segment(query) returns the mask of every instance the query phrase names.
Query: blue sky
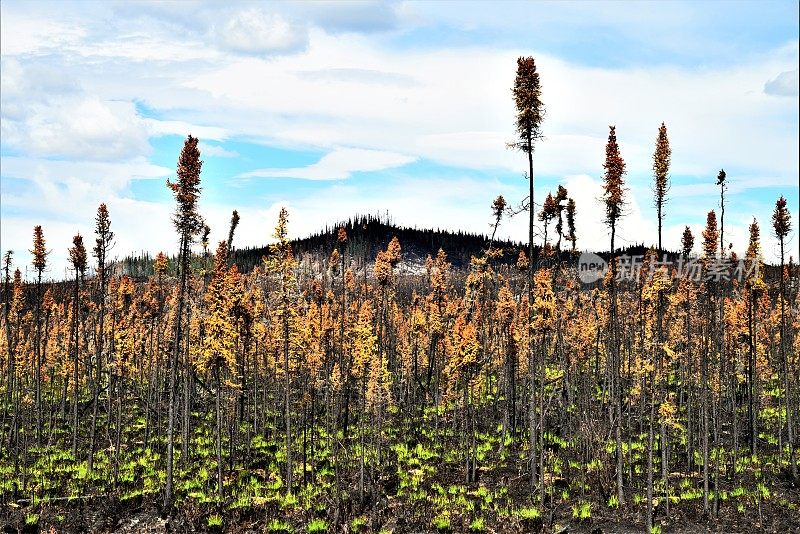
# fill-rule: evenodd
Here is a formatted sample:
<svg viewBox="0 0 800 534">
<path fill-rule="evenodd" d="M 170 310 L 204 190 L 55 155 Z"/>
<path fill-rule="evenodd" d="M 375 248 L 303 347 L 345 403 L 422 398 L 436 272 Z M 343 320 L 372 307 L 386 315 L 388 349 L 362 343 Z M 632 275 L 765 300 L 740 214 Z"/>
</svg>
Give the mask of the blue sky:
<svg viewBox="0 0 800 534">
<path fill-rule="evenodd" d="M 598 199 L 608 125 L 615 124 L 628 170 L 629 203 L 618 237 L 624 244 L 657 240 L 651 189 L 653 147 L 660 121 L 666 122 L 673 150 L 670 194 L 664 229 L 665 246 L 676 248 L 685 224 L 699 236 L 708 209 L 718 209 L 717 171 L 724 167 L 731 181 L 726 208 L 726 239 L 743 251 L 753 216 L 761 223 L 765 257 L 773 261 L 777 245 L 768 228 L 776 198 L 785 195 L 798 226 L 798 2 L 500 2 L 491 5 L 474 2 L 223 3 L 185 2 L 2 2 L 1 13 L 0 247 L 15 250 L 18 264 L 28 264 L 33 224 L 42 224 L 52 252 L 50 277 L 63 277 L 72 234 L 90 235 L 97 204 L 107 202 L 117 239 L 115 254 L 176 249 L 169 218 L 174 202 L 165 186 L 187 133 L 200 137 L 204 162 L 201 208 L 216 240 L 225 238 L 231 210 L 238 209 L 243 218 L 236 239 L 241 246 L 267 243 L 281 205 L 289 207 L 291 235 L 302 236 L 357 213 L 389 212 L 398 224 L 487 232 L 492 198 L 502 193 L 512 205 L 526 197 L 525 157 L 504 147 L 514 136 L 514 111 L 510 93 L 518 55 L 536 56 L 547 113 L 535 163 L 536 202 L 563 183 L 578 205 L 578 248 L 603 249 L 609 238 Z M 501 235 L 522 241 L 527 235 L 524 215 L 502 223 Z M 796 231 L 790 237 L 790 254 L 799 257 Z"/>
</svg>

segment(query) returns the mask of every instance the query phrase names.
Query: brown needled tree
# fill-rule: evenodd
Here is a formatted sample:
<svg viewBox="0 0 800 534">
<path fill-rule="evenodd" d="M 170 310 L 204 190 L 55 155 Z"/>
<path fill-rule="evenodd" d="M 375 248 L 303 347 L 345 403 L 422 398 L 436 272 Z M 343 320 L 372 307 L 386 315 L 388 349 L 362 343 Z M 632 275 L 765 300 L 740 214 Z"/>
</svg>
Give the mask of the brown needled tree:
<svg viewBox="0 0 800 534">
<path fill-rule="evenodd" d="M 784 397 L 785 403 L 792 478 L 797 479 L 797 462 L 793 431 L 792 396 L 789 365 L 786 353 L 786 340 L 785 279 L 786 281 L 784 248 L 786 238 L 791 230 L 791 217 L 787 207 L 787 201 L 782 195 L 777 201 L 772 217 L 774 233 L 780 244 L 780 276 L 779 287 L 780 309 L 780 344 L 779 348 L 781 356 L 784 379 Z"/>
<path fill-rule="evenodd" d="M 716 185 L 720 186 L 720 203 L 721 215 L 720 213 L 719 247 L 721 255 L 724 256 L 725 252 L 724 247 L 724 214 L 725 212 L 724 195 L 727 188 L 727 177 L 724 169 L 721 169 L 718 174 Z"/>
<path fill-rule="evenodd" d="M 286 482 L 287 494 L 292 494 L 293 484 L 291 402 L 290 343 L 292 317 L 295 312 L 294 308 L 296 288 L 296 280 L 294 271 L 296 264 L 293 254 L 291 242 L 288 236 L 288 212 L 285 207 L 280 209 L 278 224 L 273 235 L 277 242 L 270 246 L 271 256 L 265 260 L 267 269 L 278 277 L 279 289 L 279 299 L 277 312 L 281 320 L 281 335 L 283 359 L 284 385 L 284 404 L 286 463 Z"/>
<path fill-rule="evenodd" d="M 667 200 L 666 196 L 669 190 L 669 179 L 668 175 L 671 156 L 671 150 L 667 134 L 667 128 L 662 121 L 656 141 L 656 145 L 653 160 L 655 205 L 657 209 L 658 237 L 658 254 L 660 259 L 662 252 L 662 231 L 664 212 L 664 206 Z"/>
<path fill-rule="evenodd" d="M 557 216 L 556 231 L 558 237 L 556 245 L 556 249 L 559 253 L 561 250 L 561 240 L 563 236 L 563 212 L 566 207 L 564 203 L 567 199 L 568 193 L 566 188 L 561 185 L 559 185 L 557 189 L 557 193 L 554 200 L 556 205 Z"/>
<path fill-rule="evenodd" d="M 494 220 L 492 227 L 492 233 L 490 239 L 489 246 L 486 254 L 492 257 L 494 253 L 493 246 L 496 234 L 503 216 L 503 214 L 506 208 L 506 201 L 502 195 L 500 195 L 492 202 L 492 216 Z"/>
<path fill-rule="evenodd" d="M 197 210 L 197 204 L 201 190 L 200 183 L 200 176 L 202 164 L 198 147 L 198 139 L 189 135 L 181 152 L 178 162 L 176 182 L 166 181 L 175 196 L 177 206 L 173 221 L 179 237 L 179 254 L 178 258 L 179 276 L 178 294 L 174 324 L 173 344 L 169 364 L 169 396 L 167 446 L 167 462 L 164 499 L 165 510 L 171 509 L 173 496 L 173 457 L 174 443 L 177 366 L 180 353 L 182 336 L 182 324 L 186 295 L 191 244 L 203 226 L 203 221 Z"/>
<path fill-rule="evenodd" d="M 90 446 L 88 467 L 89 471 L 93 470 L 96 441 L 96 433 L 100 386 L 102 378 L 102 368 L 104 356 L 104 325 L 106 305 L 106 291 L 108 276 L 106 265 L 108 253 L 112 247 L 114 234 L 110 229 L 111 223 L 106 203 L 100 203 L 95 220 L 95 229 L 96 239 L 93 253 L 97 261 L 96 277 L 99 286 L 97 299 L 99 303 L 97 337 L 95 355 L 95 378 L 94 382 L 92 422 L 90 434 Z"/>
<path fill-rule="evenodd" d="M 73 237 L 73 246 L 69 250 L 69 259 L 75 273 L 73 300 L 73 322 L 72 326 L 73 346 L 73 386 L 72 421 L 73 425 L 72 442 L 72 455 L 77 458 L 78 414 L 79 380 L 80 348 L 81 348 L 80 331 L 81 318 L 80 289 L 87 266 L 87 255 L 82 236 L 78 234 Z"/>
<path fill-rule="evenodd" d="M 219 498 L 223 499 L 223 469 L 221 436 L 222 432 L 222 421 L 221 404 L 222 388 L 221 373 L 226 372 L 231 375 L 236 374 L 236 347 L 238 343 L 238 336 L 233 315 L 233 303 L 229 272 L 227 267 L 228 253 L 227 243 L 223 241 L 218 244 L 214 260 L 213 276 L 205 296 L 208 315 L 203 321 L 204 333 L 203 344 L 197 367 L 205 375 L 211 374 L 214 381 L 215 393 L 215 450 L 217 457 L 217 493 Z"/>
<path fill-rule="evenodd" d="M 7 345 L 7 369 L 8 373 L 6 394 L 7 396 L 7 402 L 10 406 L 13 396 L 15 359 L 12 344 L 12 338 L 10 313 L 11 299 L 11 279 L 10 270 L 12 263 L 13 250 L 8 250 L 3 256 L 4 287 L 3 291 L 4 299 L 4 316 Z"/>
<path fill-rule="evenodd" d="M 621 430 L 621 398 L 619 340 L 617 328 L 617 303 L 616 284 L 617 268 L 615 254 L 615 239 L 617 222 L 623 214 L 624 200 L 624 185 L 625 163 L 620 154 L 615 131 L 615 126 L 610 126 L 608 139 L 606 147 L 606 159 L 603 165 L 605 170 L 603 187 L 604 191 L 603 198 L 606 210 L 605 224 L 610 228 L 610 281 L 609 285 L 611 298 L 610 321 L 611 330 L 609 337 L 612 372 L 612 391 L 614 410 L 612 418 L 616 444 L 616 461 L 617 495 L 620 505 L 624 504 L 623 483 L 623 466 Z"/>
<path fill-rule="evenodd" d="M 513 94 L 517 113 L 516 120 L 516 128 L 518 140 L 511 146 L 527 154 L 528 166 L 529 194 L 528 198 L 529 228 L 528 261 L 533 262 L 534 255 L 533 244 L 535 215 L 533 161 L 534 143 L 542 138 L 540 126 L 544 116 L 544 107 L 541 97 L 540 81 L 534 58 L 530 57 L 519 57 L 517 61 L 517 71 L 513 89 Z M 529 367 L 531 383 L 530 418 L 530 446 L 531 486 L 535 487 L 537 478 L 536 441 L 535 393 L 536 389 L 533 385 L 535 376 L 533 336 L 530 335 L 528 350 L 530 363 Z M 526 281 L 529 302 L 533 302 L 533 289 L 532 278 L 534 269 L 530 267 L 527 272 Z M 528 325 L 533 321 L 533 307 L 529 306 Z"/>
<path fill-rule="evenodd" d="M 701 354 L 702 422 L 702 447 L 703 469 L 703 504 L 705 513 L 709 513 L 709 481 L 708 458 L 709 448 L 708 439 L 711 432 L 709 425 L 709 361 L 713 334 L 715 330 L 714 321 L 715 316 L 714 303 L 714 280 L 706 280 L 706 288 L 708 325 L 707 329 L 708 333 Z M 705 267 L 708 271 L 718 257 L 717 252 L 717 246 L 720 235 L 718 231 L 716 214 L 713 210 L 708 213 L 706 226 L 702 233 L 703 239 L 703 259 Z"/>
<path fill-rule="evenodd" d="M 566 208 L 566 216 L 568 232 L 566 238 L 570 243 L 570 249 L 573 256 L 575 255 L 576 249 L 576 223 L 575 219 L 576 213 L 576 204 L 573 198 L 569 198 Z"/>
<path fill-rule="evenodd" d="M 228 252 L 227 256 L 229 266 L 233 261 L 233 240 L 235 232 L 239 224 L 240 220 L 239 214 L 237 210 L 233 210 L 230 223 L 229 230 L 228 238 L 227 242 Z"/>
<path fill-rule="evenodd" d="M 693 248 L 695 239 L 693 235 L 689 226 L 687 225 L 684 230 L 682 235 L 681 242 L 681 249 L 684 259 L 688 259 L 689 256 Z"/>
<path fill-rule="evenodd" d="M 556 199 L 551 193 L 548 193 L 543 204 L 542 210 L 538 213 L 538 220 L 544 223 L 544 248 L 548 250 L 548 227 L 550 222 L 557 216 L 559 212 Z"/>
<path fill-rule="evenodd" d="M 30 251 L 33 256 L 32 263 L 36 271 L 36 290 L 35 313 L 35 348 L 34 352 L 36 372 L 35 393 L 36 421 L 36 439 L 37 445 L 41 445 L 41 418 L 42 414 L 41 399 L 41 384 L 42 376 L 41 372 L 42 362 L 41 299 L 42 301 L 42 281 L 43 273 L 47 265 L 47 257 L 49 253 L 46 248 L 42 227 L 38 225 L 34 227 L 34 249 Z"/>
</svg>

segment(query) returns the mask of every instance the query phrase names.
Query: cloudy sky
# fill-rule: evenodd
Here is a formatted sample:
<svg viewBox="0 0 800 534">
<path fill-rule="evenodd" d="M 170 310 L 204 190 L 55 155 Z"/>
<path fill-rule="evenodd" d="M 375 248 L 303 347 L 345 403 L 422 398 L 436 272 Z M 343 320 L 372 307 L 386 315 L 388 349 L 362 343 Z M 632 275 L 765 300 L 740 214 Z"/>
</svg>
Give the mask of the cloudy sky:
<svg viewBox="0 0 800 534">
<path fill-rule="evenodd" d="M 536 56 L 547 113 L 535 158 L 536 203 L 562 183 L 578 204 L 578 248 L 603 249 L 609 239 L 598 200 L 608 125 L 615 124 L 628 170 L 629 203 L 618 237 L 622 244 L 656 241 L 656 225 L 652 197 L 652 153 L 659 123 L 666 122 L 673 151 L 670 198 L 666 213 L 665 246 L 677 249 L 684 224 L 699 234 L 709 210 L 718 208 L 717 171 L 724 167 L 730 180 L 726 209 L 726 236 L 740 252 L 746 246 L 747 226 L 754 216 L 761 224 L 765 257 L 775 259 L 776 243 L 769 230 L 774 201 L 783 193 L 798 225 L 798 2 L 512 2 L 492 4 L 441 2 L 206 3 L 187 0 L 174 2 L 2 2 L 0 181 L 3 250 L 13 249 L 19 265 L 29 264 L 33 225 L 42 223 L 51 255 L 51 278 L 64 277 L 67 249 L 75 232 L 91 237 L 97 204 L 107 202 L 116 236 L 114 254 L 177 249 L 170 218 L 173 202 L 164 181 L 174 175 L 178 154 L 187 133 L 200 137 L 204 162 L 201 209 L 216 241 L 225 237 L 232 208 L 243 217 L 236 239 L 241 246 L 267 243 L 281 205 L 289 207 L 291 235 L 299 237 L 357 213 L 389 213 L 399 225 L 488 231 L 491 200 L 501 193 L 514 205 L 526 196 L 525 157 L 505 148 L 514 137 L 514 110 L 510 92 L 518 55 Z M 522 241 L 528 239 L 524 215 L 503 223 L 502 235 Z M 798 258 L 797 231 L 791 237 L 790 252 Z"/>
</svg>

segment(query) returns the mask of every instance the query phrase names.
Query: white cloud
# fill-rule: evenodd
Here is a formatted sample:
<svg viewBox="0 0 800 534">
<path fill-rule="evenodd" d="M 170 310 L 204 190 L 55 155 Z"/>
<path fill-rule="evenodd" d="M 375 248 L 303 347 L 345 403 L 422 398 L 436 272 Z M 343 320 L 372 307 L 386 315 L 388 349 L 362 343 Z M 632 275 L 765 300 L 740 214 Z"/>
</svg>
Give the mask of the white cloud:
<svg viewBox="0 0 800 534">
<path fill-rule="evenodd" d="M 42 101 L 28 103 L 18 118 L 2 117 L 2 133 L 5 142 L 9 145 L 35 155 L 48 156 L 71 156 L 93 159 L 125 158 L 150 153 L 147 131 L 132 103 L 102 100 L 94 97 L 53 96 Z"/>
<path fill-rule="evenodd" d="M 271 60 L 239 59 L 189 79 L 186 84 L 197 91 L 206 92 L 228 109 L 217 117 L 232 130 L 270 143 L 310 147 L 355 146 L 402 152 L 448 164 L 477 168 L 497 167 L 522 173 L 525 160 L 506 150 L 505 143 L 513 139 L 513 104 L 510 93 L 518 51 L 469 48 L 398 52 L 375 47 L 362 36 L 331 36 L 313 32 L 309 49 L 301 55 Z M 705 176 L 724 165 L 782 176 L 785 184 L 795 180 L 798 159 L 796 127 L 787 121 L 787 109 L 763 93 L 759 81 L 795 61 L 791 54 L 780 49 L 775 54 L 732 67 L 698 69 L 658 66 L 629 69 L 598 69 L 571 64 L 544 54 L 537 55 L 547 113 L 543 128 L 546 139 L 537 146 L 537 164 L 551 174 L 600 172 L 608 124 L 616 124 L 624 155 L 632 175 L 649 175 L 653 148 L 659 123 L 666 121 L 673 146 L 673 173 Z M 390 64 L 394 83 L 377 84 L 356 76 L 310 76 L 306 73 L 351 69 L 360 72 L 384 72 Z"/>
<path fill-rule="evenodd" d="M 143 120 L 151 136 L 173 135 L 186 136 L 190 134 L 201 139 L 207 140 L 222 141 L 226 139 L 230 136 L 230 132 L 222 128 L 211 126 L 200 126 L 183 121 L 160 120 L 145 118 Z"/>
<path fill-rule="evenodd" d="M 10 9 L 4 4 L 0 20 L 0 32 L 3 37 L 0 43 L 0 51 L 1 55 L 39 54 L 49 49 L 58 48 L 76 43 L 86 36 L 86 30 L 80 25 L 61 20 L 28 16 L 14 9 Z"/>
<path fill-rule="evenodd" d="M 355 82 L 369 84 L 401 85 L 404 86 L 412 85 L 416 82 L 413 77 L 407 74 L 402 74 L 394 72 L 367 69 L 347 68 L 326 68 L 324 69 L 300 71 L 296 73 L 298 77 L 308 79 L 313 81 L 332 82 Z"/>
<path fill-rule="evenodd" d="M 338 148 L 323 156 L 318 162 L 305 167 L 291 168 L 271 168 L 259 169 L 242 174 L 241 177 L 279 177 L 312 180 L 335 180 L 348 178 L 355 172 L 363 172 L 378 171 L 401 166 L 413 162 L 415 158 L 407 155 L 384 151 L 349 148 Z"/>
<path fill-rule="evenodd" d="M 389 30 L 395 27 L 399 23 L 398 10 L 398 4 L 379 0 L 352 0 L 345 2 L 338 2 L 326 0 L 309 3 L 308 15 L 312 18 L 317 25 L 328 31 L 337 32 L 369 32 Z"/>
<path fill-rule="evenodd" d="M 0 129 L 4 144 L 32 155 L 45 156 L 74 156 L 79 158 L 96 160 L 124 158 L 149 154 L 148 130 L 137 112 L 133 102 L 87 94 L 81 88 L 78 82 L 55 69 L 36 65 L 29 66 L 15 58 L 3 58 L 3 63 Z"/>
<path fill-rule="evenodd" d="M 302 50 L 308 45 L 308 33 L 306 28 L 298 24 L 293 24 L 279 14 L 266 12 L 260 9 L 247 9 L 235 13 L 222 25 L 214 29 L 218 43 L 224 48 L 235 52 L 258 55 L 268 55 L 274 53 L 284 53 Z"/>
<path fill-rule="evenodd" d="M 800 91 L 799 84 L 799 73 L 797 68 L 796 70 L 782 72 L 777 76 L 766 83 L 764 87 L 764 92 L 771 95 L 797 97 Z"/>
<path fill-rule="evenodd" d="M 228 150 L 223 147 L 219 145 L 213 145 L 201 142 L 199 144 L 199 149 L 202 156 L 226 158 L 234 158 L 239 156 L 239 152 Z"/>
<path fill-rule="evenodd" d="M 165 177 L 174 172 L 174 170 L 151 163 L 145 158 L 135 158 L 124 162 L 79 160 L 47 159 L 13 156 L 3 156 L 3 175 L 26 179 L 39 172 L 49 173 L 48 179 L 57 181 L 67 177 L 78 176 L 96 185 L 103 183 L 110 184 L 117 188 L 127 185 L 131 179 L 145 179 Z"/>
</svg>

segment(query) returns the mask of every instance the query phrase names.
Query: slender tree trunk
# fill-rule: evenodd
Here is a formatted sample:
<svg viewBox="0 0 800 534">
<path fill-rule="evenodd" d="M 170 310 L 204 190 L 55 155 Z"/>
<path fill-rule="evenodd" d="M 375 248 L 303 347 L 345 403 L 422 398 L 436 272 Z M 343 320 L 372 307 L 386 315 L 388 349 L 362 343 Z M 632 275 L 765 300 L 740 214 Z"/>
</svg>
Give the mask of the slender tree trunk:
<svg viewBox="0 0 800 534">
<path fill-rule="evenodd" d="M 748 299 L 748 331 L 749 335 L 748 358 L 748 411 L 750 446 L 751 454 L 756 454 L 756 431 L 754 399 L 755 391 L 754 382 L 755 374 L 754 370 L 756 354 L 756 337 L 754 322 L 754 300 L 755 298 L 751 292 L 747 297 Z"/>
<path fill-rule="evenodd" d="M 658 199 L 657 204 L 657 210 L 658 232 L 658 255 L 660 259 L 662 250 L 662 205 L 663 199 Z"/>
<path fill-rule="evenodd" d="M 650 403 L 648 433 L 647 462 L 647 525 L 648 533 L 652 532 L 653 526 L 653 464 L 654 430 L 654 426 L 653 422 L 655 417 L 655 390 L 652 377 L 651 379 L 650 396 Z"/>
<path fill-rule="evenodd" d="M 116 424 L 114 444 L 114 466 L 113 473 L 114 485 L 116 488 L 118 481 L 119 465 L 120 463 L 119 458 L 123 428 L 123 401 L 125 394 L 125 363 L 120 361 L 120 367 L 117 391 L 117 405 Z"/>
<path fill-rule="evenodd" d="M 526 275 L 526 282 L 528 298 L 528 317 L 527 323 L 529 331 L 528 340 L 530 392 L 530 407 L 529 411 L 530 423 L 529 435 L 530 445 L 531 487 L 535 489 L 537 481 L 537 459 L 536 428 L 536 381 L 535 370 L 537 369 L 533 338 L 533 333 L 530 326 L 534 318 L 533 297 L 533 276 L 535 271 L 533 238 L 534 234 L 535 209 L 534 196 L 533 153 L 532 144 L 531 125 L 529 120 L 527 131 L 527 143 L 529 194 L 529 229 L 528 256 L 528 267 Z"/>
<path fill-rule="evenodd" d="M 191 405 L 193 386 L 193 370 L 189 358 L 190 330 L 188 326 L 183 333 L 185 345 L 182 348 L 182 352 L 183 360 L 181 364 L 184 370 L 184 376 L 181 384 L 182 388 L 181 403 L 181 450 L 182 454 L 181 458 L 183 465 L 188 465 L 190 461 L 189 454 L 190 431 L 191 415 Z M 187 282 L 186 294 L 187 305 L 186 308 L 186 324 L 190 325 L 192 316 L 191 291 L 191 287 Z"/>
<path fill-rule="evenodd" d="M 786 353 L 786 331 L 785 308 L 785 290 L 784 267 L 784 238 L 780 237 L 780 253 L 781 257 L 780 270 L 780 282 L 779 286 L 780 296 L 781 337 L 780 350 L 783 369 L 784 381 L 784 394 L 790 455 L 791 474 L 793 479 L 797 479 L 798 476 L 796 452 L 794 440 L 792 408 L 792 391 L 790 387 L 790 372 L 788 360 Z"/>
<path fill-rule="evenodd" d="M 539 420 L 538 427 L 539 476 L 540 507 L 544 507 L 545 485 L 545 463 L 544 448 L 545 406 L 544 402 L 545 390 L 546 367 L 547 355 L 547 340 L 544 336 L 541 340 L 541 360 L 539 374 L 538 413 Z"/>
<path fill-rule="evenodd" d="M 620 510 L 624 502 L 623 473 L 623 457 L 621 433 L 622 420 L 621 399 L 620 355 L 619 350 L 617 316 L 616 271 L 615 248 L 615 226 L 612 222 L 611 229 L 610 252 L 610 262 L 612 273 L 610 282 L 611 294 L 610 334 L 611 348 L 610 355 L 612 362 L 611 393 L 613 397 L 614 413 L 613 424 L 616 446 L 616 466 L 617 494 Z"/>
<path fill-rule="evenodd" d="M 218 498 L 222 501 L 223 495 L 222 455 L 221 430 L 221 415 L 220 398 L 221 392 L 220 369 L 220 365 L 216 364 L 214 369 L 215 383 L 215 413 L 216 417 L 215 436 L 216 444 L 217 466 L 217 488 Z"/>
<path fill-rule="evenodd" d="M 185 231 L 181 238 L 181 244 L 180 265 L 181 269 L 179 289 L 175 320 L 173 343 L 169 364 L 169 394 L 167 440 L 167 459 L 164 502 L 164 508 L 168 510 L 172 507 L 173 491 L 174 439 L 175 424 L 176 377 L 178 358 L 180 354 L 181 334 L 181 325 L 184 303 L 184 295 L 187 277 L 188 259 L 188 236 Z"/>
<path fill-rule="evenodd" d="M 14 345 L 12 336 L 12 332 L 10 312 L 10 306 L 11 290 L 9 270 L 10 257 L 9 255 L 4 270 L 5 274 L 4 283 L 4 314 L 5 322 L 4 326 L 6 331 L 7 347 L 8 375 L 7 382 L 6 401 L 9 406 L 12 404 L 14 396 L 15 368 L 15 362 Z"/>
<path fill-rule="evenodd" d="M 285 405 L 284 409 L 285 417 L 285 425 L 286 435 L 285 439 L 286 447 L 287 493 L 292 494 L 292 460 L 290 396 L 291 389 L 289 362 L 289 354 L 290 344 L 289 335 L 290 331 L 289 326 L 289 301 L 287 291 L 285 285 L 288 281 L 284 280 L 283 297 L 283 345 L 285 388 Z"/>
<path fill-rule="evenodd" d="M 714 329 L 714 312 L 712 302 L 712 295 L 710 290 L 707 295 L 707 304 L 709 308 L 709 319 L 708 330 L 706 334 L 705 346 L 702 355 L 701 369 L 702 407 L 702 445 L 703 467 L 703 507 L 705 515 L 709 513 L 709 504 L 708 443 L 709 432 L 708 399 L 709 394 L 708 381 L 709 377 L 708 366 L 709 353 L 712 348 L 712 340 Z"/>
<path fill-rule="evenodd" d="M 102 377 L 101 373 L 102 369 L 104 330 L 105 302 L 105 270 L 104 263 L 102 259 L 99 267 L 100 275 L 100 285 L 98 329 L 95 354 L 96 374 L 94 382 L 92 420 L 91 425 L 88 470 L 92 472 L 94 464 L 94 457 L 96 446 L 96 436 L 99 396 Z"/>
<path fill-rule="evenodd" d="M 42 409 L 41 402 L 41 367 L 42 363 L 41 352 L 41 324 L 40 320 L 41 308 L 41 303 L 42 271 L 38 270 L 36 285 L 35 327 L 35 361 L 36 371 L 35 394 L 36 420 L 36 440 L 37 446 L 41 446 L 41 413 Z"/>
<path fill-rule="evenodd" d="M 73 389 L 72 424 L 73 428 L 72 443 L 72 454 L 77 460 L 78 412 L 79 370 L 79 354 L 80 350 L 79 329 L 79 315 L 80 311 L 79 300 L 79 276 L 76 269 L 75 286 L 74 285 L 73 317 L 74 343 L 73 349 L 74 351 L 73 362 Z"/>
</svg>

